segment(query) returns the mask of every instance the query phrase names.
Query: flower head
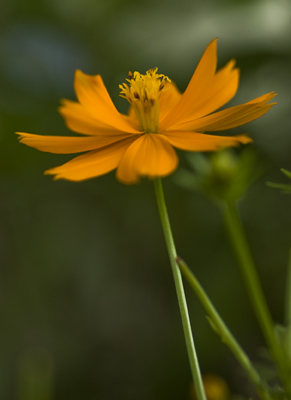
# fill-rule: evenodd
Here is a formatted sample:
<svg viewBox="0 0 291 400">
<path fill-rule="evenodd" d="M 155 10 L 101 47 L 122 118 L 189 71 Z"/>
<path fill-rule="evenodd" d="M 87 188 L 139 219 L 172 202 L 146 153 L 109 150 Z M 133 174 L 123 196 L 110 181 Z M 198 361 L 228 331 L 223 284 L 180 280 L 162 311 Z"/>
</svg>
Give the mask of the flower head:
<svg viewBox="0 0 291 400">
<path fill-rule="evenodd" d="M 42 151 L 65 154 L 87 152 L 60 166 L 48 170 L 44 173 L 54 175 L 54 179 L 65 179 L 73 181 L 81 181 L 102 175 L 117 168 L 116 178 L 126 184 L 136 183 L 143 177 L 155 178 L 167 176 L 177 168 L 178 158 L 174 147 L 188 151 L 212 151 L 253 141 L 247 135 L 223 136 L 204 134 L 209 131 L 221 131 L 242 125 L 264 115 L 275 103 L 267 104 L 275 95 L 273 91 L 247 103 L 214 113 L 213 112 L 228 102 L 236 93 L 239 80 L 239 72 L 233 60 L 217 72 L 216 39 L 207 47 L 185 92 L 181 94 L 169 78 L 157 72 L 157 68 L 147 71 L 145 75 L 136 72 L 130 73 L 126 83 L 120 86 L 121 96 L 128 100 L 130 107 L 128 115 L 120 114 L 115 107 L 107 91 L 100 75 L 90 76 L 76 70 L 74 86 L 78 101 L 63 100 L 59 110 L 70 129 L 85 136 L 77 137 L 43 136 L 19 132 L 21 142 Z"/>
<path fill-rule="evenodd" d="M 169 78 L 161 74 L 157 74 L 158 68 L 148 70 L 144 76 L 136 71 L 133 75 L 130 71 L 129 74 L 129 79 L 127 79 L 130 85 L 127 84 L 119 85 L 121 92 L 120 96 L 126 98 L 130 104 L 131 104 L 137 118 L 140 126 L 144 133 L 158 133 L 159 126 L 160 106 L 160 99 L 162 94 L 168 87 L 168 85 L 165 86 L 166 82 L 171 82 Z"/>
</svg>

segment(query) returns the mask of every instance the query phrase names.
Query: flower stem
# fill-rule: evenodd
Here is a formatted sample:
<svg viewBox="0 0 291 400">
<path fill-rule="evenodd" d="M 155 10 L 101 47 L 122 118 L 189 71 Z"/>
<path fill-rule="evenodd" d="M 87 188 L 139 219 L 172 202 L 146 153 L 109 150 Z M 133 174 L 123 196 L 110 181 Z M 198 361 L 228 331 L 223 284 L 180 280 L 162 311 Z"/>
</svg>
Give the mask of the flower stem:
<svg viewBox="0 0 291 400">
<path fill-rule="evenodd" d="M 188 310 L 181 274 L 180 270 L 176 262 L 177 255 L 172 233 L 169 219 L 166 206 L 165 201 L 161 179 L 157 177 L 154 181 L 156 196 L 159 212 L 163 230 L 167 248 L 173 273 L 176 290 L 180 311 L 184 333 L 188 355 L 193 379 L 198 400 L 206 400 L 206 397 L 203 384 L 200 370 L 192 333 L 190 320 Z"/>
<path fill-rule="evenodd" d="M 270 396 L 268 390 L 257 371 L 254 367 L 249 358 L 226 325 L 197 279 L 193 273 L 182 259 L 178 257 L 177 262 L 185 279 L 186 279 L 194 291 L 208 315 L 212 326 L 221 338 L 221 339 L 229 348 L 247 374 L 249 378 L 255 386 L 261 398 L 270 400 Z"/>
<path fill-rule="evenodd" d="M 285 324 L 287 327 L 291 327 L 291 248 L 289 251 L 288 267 L 287 272 L 286 289 L 285 308 Z"/>
<path fill-rule="evenodd" d="M 283 351 L 278 342 L 275 333 L 274 324 L 266 302 L 252 256 L 248 244 L 240 218 L 237 210 L 235 202 L 226 202 L 225 213 L 225 222 L 228 233 L 238 260 L 242 275 L 244 279 L 251 303 L 265 339 L 268 347 L 281 373 L 282 380 L 286 382 L 287 377 L 285 375 L 285 357 Z"/>
</svg>

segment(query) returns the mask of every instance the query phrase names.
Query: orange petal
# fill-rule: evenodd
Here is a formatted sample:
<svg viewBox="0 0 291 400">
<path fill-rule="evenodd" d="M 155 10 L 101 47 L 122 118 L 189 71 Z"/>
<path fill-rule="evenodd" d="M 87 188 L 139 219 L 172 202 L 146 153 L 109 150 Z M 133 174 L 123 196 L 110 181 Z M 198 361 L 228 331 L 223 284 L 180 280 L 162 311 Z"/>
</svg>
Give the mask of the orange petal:
<svg viewBox="0 0 291 400">
<path fill-rule="evenodd" d="M 103 124 L 121 131 L 129 133 L 140 133 L 130 125 L 129 121 L 125 120 L 115 107 L 108 93 L 100 75 L 91 76 L 83 73 L 78 69 L 75 74 L 75 78 L 74 85 L 76 94 L 80 103 L 91 115 L 94 119 L 98 120 L 100 124 Z"/>
<path fill-rule="evenodd" d="M 176 169 L 178 164 L 178 159 L 175 151 L 165 138 L 157 134 L 145 134 L 131 144 L 124 154 L 118 166 L 117 173 L 117 179 L 124 183 L 129 184 L 137 183 L 140 179 L 140 177 L 146 176 L 150 178 L 162 177 L 168 175 Z"/>
<path fill-rule="evenodd" d="M 244 104 L 265 104 L 277 95 L 274 91 L 269 93 L 268 93 L 252 100 Z"/>
<path fill-rule="evenodd" d="M 168 114 L 177 103 L 178 103 L 182 96 L 181 92 L 178 89 L 176 85 L 172 82 L 165 82 L 165 89 L 162 93 L 160 99 L 160 122 L 164 118 L 166 114 Z"/>
<path fill-rule="evenodd" d="M 171 145 L 183 150 L 194 151 L 215 151 L 224 148 L 228 147 L 237 146 L 242 143 L 243 144 L 247 143 L 252 142 L 252 139 L 246 135 L 230 136 L 229 137 L 223 136 L 217 136 L 200 133 L 185 131 L 165 131 L 165 137 Z"/>
<path fill-rule="evenodd" d="M 265 104 L 275 96 L 274 92 L 272 92 L 244 104 L 226 109 L 199 119 L 179 124 L 170 128 L 174 130 L 191 130 L 200 132 L 211 131 L 217 131 L 229 129 L 242 125 L 258 118 L 265 114 L 275 103 Z M 259 102 L 255 102 L 260 99 L 263 99 Z"/>
<path fill-rule="evenodd" d="M 90 152 L 77 157 L 61 166 L 50 169 L 44 172 L 46 174 L 55 175 L 53 179 L 63 179 L 73 181 L 81 181 L 96 177 L 107 173 L 116 168 L 122 156 L 128 147 L 135 139 L 131 137 L 131 138 L 122 140 L 111 145 Z"/>
<path fill-rule="evenodd" d="M 231 60 L 226 66 L 218 71 L 214 76 L 209 86 L 199 98 L 193 99 L 188 106 L 184 109 L 184 113 L 180 115 L 179 125 L 183 122 L 196 119 L 206 115 L 221 107 L 233 98 L 237 91 L 239 80 L 239 71 L 236 67 L 234 70 L 235 61 Z M 161 129 L 170 124 L 167 121 L 161 124 Z"/>
<path fill-rule="evenodd" d="M 83 152 L 100 148 L 129 137 L 132 137 L 132 135 L 122 135 L 114 136 L 110 137 L 106 136 L 74 137 L 49 136 L 29 134 L 28 133 L 17 133 L 20 137 L 20 142 L 37 149 L 41 151 L 53 153 L 58 154 L 67 154 Z"/>
<path fill-rule="evenodd" d="M 188 121 L 207 115 L 212 112 L 216 110 L 224 105 L 233 98 L 237 91 L 239 82 L 239 71 L 237 68 L 233 69 L 235 62 L 233 59 L 227 65 L 216 73 L 209 88 L 198 100 L 196 104 L 192 104 L 192 108 L 189 107 L 188 114 L 184 116 L 184 120 Z"/>
<path fill-rule="evenodd" d="M 177 104 L 165 118 L 162 124 L 161 129 L 165 129 L 170 126 L 178 123 L 179 121 L 184 120 L 184 116 L 188 114 L 189 109 L 192 110 L 192 104 L 196 104 L 199 100 L 210 87 L 212 81 L 215 74 L 217 63 L 217 41 L 215 38 L 207 47 L 185 91 L 180 100 Z"/>
<path fill-rule="evenodd" d="M 124 135 L 124 131 L 121 131 L 104 124 L 97 119 L 80 104 L 80 103 L 64 99 L 63 98 L 61 107 L 59 107 L 59 111 L 62 116 L 65 120 L 66 124 L 69 129 L 78 133 L 94 136 L 103 135 L 113 136 L 120 135 Z"/>
</svg>

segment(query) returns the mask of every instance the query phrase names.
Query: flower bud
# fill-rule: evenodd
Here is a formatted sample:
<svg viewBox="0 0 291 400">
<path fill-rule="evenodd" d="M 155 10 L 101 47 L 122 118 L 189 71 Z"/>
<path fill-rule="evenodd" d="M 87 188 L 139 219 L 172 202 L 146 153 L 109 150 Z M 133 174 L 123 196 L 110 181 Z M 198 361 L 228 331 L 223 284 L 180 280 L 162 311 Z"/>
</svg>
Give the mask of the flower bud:
<svg viewBox="0 0 291 400">
<path fill-rule="evenodd" d="M 256 165 L 256 153 L 252 148 L 247 148 L 238 155 L 233 149 L 225 149 L 208 156 L 196 153 L 187 155 L 187 160 L 190 165 L 191 171 L 182 169 L 179 169 L 174 176 L 175 183 L 183 187 L 192 190 L 198 190 L 213 198 L 225 201 L 234 201 L 241 197 L 251 182 L 259 176 L 262 171 L 262 167 Z"/>
</svg>

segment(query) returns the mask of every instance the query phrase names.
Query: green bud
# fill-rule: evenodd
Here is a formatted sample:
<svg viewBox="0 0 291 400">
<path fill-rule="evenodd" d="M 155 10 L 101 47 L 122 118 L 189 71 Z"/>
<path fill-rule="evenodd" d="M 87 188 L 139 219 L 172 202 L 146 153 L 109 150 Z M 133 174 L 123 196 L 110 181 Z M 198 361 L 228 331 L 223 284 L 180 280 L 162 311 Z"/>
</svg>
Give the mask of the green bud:
<svg viewBox="0 0 291 400">
<path fill-rule="evenodd" d="M 245 148 L 239 156 L 233 149 L 225 149 L 207 156 L 199 153 L 188 153 L 187 160 L 190 166 L 191 170 L 179 169 L 176 173 L 173 178 L 178 185 L 191 190 L 199 190 L 213 198 L 225 201 L 231 201 L 236 200 L 241 197 L 251 182 L 259 176 L 262 171 L 262 167 L 257 167 L 257 156 L 255 151 L 251 148 Z"/>
</svg>

